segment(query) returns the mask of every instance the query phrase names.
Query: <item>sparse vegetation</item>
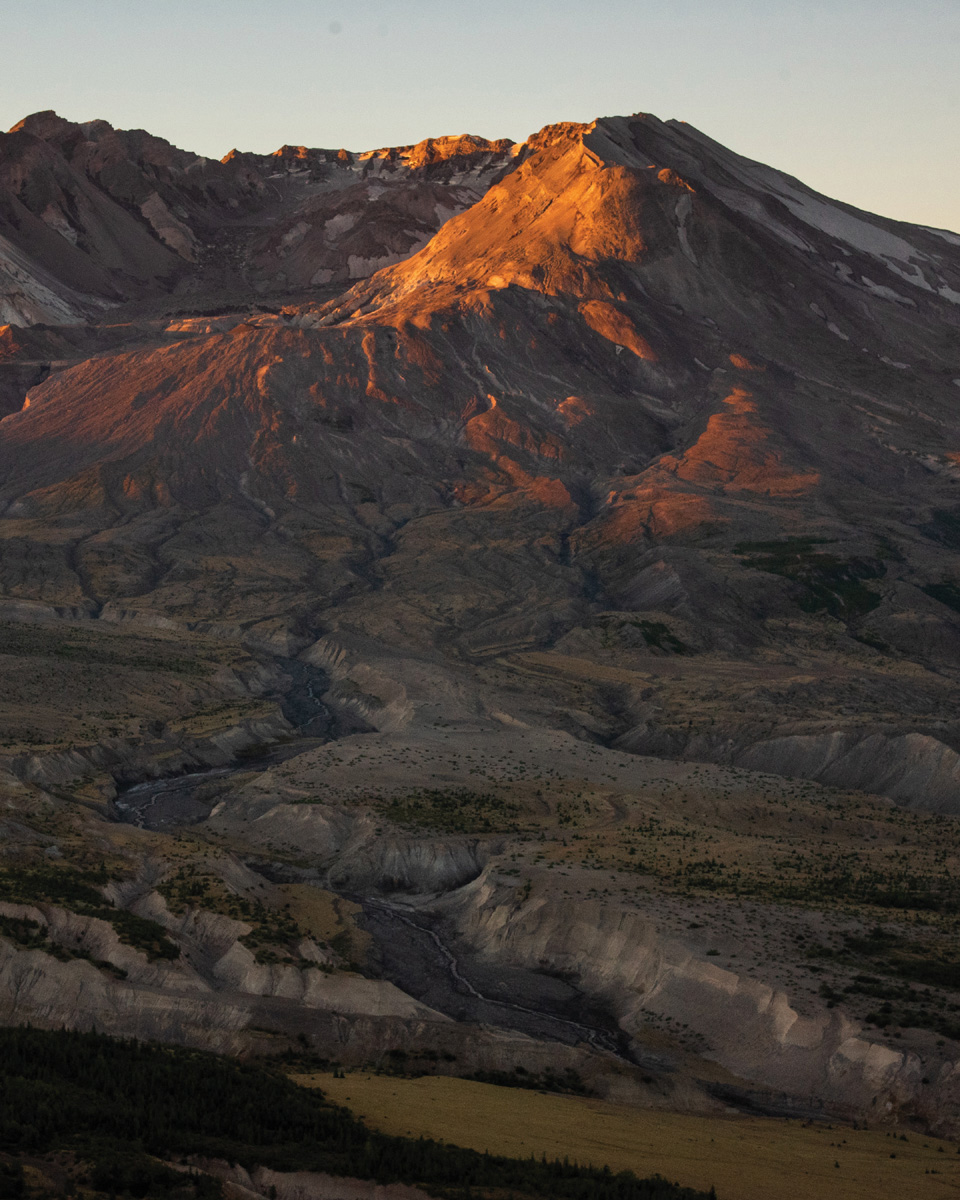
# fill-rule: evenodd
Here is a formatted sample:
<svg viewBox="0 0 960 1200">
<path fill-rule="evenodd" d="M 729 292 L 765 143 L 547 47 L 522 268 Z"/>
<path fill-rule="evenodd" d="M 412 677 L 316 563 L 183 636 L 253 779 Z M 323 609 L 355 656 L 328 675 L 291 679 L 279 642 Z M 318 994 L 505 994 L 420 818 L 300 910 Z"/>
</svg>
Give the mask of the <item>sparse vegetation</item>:
<svg viewBox="0 0 960 1200">
<path fill-rule="evenodd" d="M 127 972 L 109 961 L 97 959 L 79 945 L 67 945 L 51 940 L 45 927 L 38 922 L 28 918 L 0 917 L 0 936 L 14 942 L 20 950 L 41 950 L 62 961 L 85 960 L 116 978 L 127 978 Z"/>
<path fill-rule="evenodd" d="M 857 557 L 843 559 L 817 551 L 815 547 L 824 544 L 822 539 L 795 537 L 778 541 L 738 543 L 733 552 L 744 557 L 746 565 L 754 569 L 781 576 L 798 585 L 800 590 L 797 602 L 800 608 L 809 613 L 824 612 L 839 619 L 848 620 L 862 616 L 879 606 L 880 594 L 864 583 L 882 578 L 886 569 L 882 560 Z"/>
<path fill-rule="evenodd" d="M 463 1077 L 467 1079 L 498 1086 L 538 1091 L 586 1096 L 592 1093 L 585 1084 L 579 1073 L 571 1067 L 561 1071 L 554 1071 L 548 1068 L 541 1072 L 530 1072 L 518 1064 L 512 1071 L 500 1070 L 479 1070 Z"/>
<path fill-rule="evenodd" d="M 115 906 L 104 897 L 99 889 L 110 880 L 106 871 L 82 871 L 67 865 L 59 866 L 7 867 L 0 870 L 0 900 L 23 904 L 49 904 L 83 916 L 93 917 L 110 922 L 121 941 L 145 953 L 150 960 L 178 958 L 180 951 L 179 946 L 168 938 L 160 923 Z"/>
<path fill-rule="evenodd" d="M 684 654 L 688 652 L 688 648 L 670 629 L 665 623 L 646 620 L 640 620 L 637 625 L 647 645 L 669 653 Z"/>
<path fill-rule="evenodd" d="M 920 526 L 920 531 L 933 540 L 953 550 L 960 550 L 960 509 L 934 509 L 928 522 Z"/>
<path fill-rule="evenodd" d="M 495 794 L 457 788 L 453 789 L 425 789 L 413 791 L 404 796 L 393 799 L 382 805 L 381 812 L 398 824 L 421 828 L 463 833 L 478 833 L 516 829 L 520 806 Z"/>
<path fill-rule="evenodd" d="M 897 1143 L 899 1158 L 890 1162 L 891 1138 L 885 1133 L 823 1123 L 681 1113 L 624 1106 L 575 1095 L 540 1094 L 526 1089 L 505 1089 L 441 1075 L 407 1080 L 350 1073 L 343 1079 L 319 1076 L 315 1083 L 382 1131 L 449 1140 L 481 1150 L 499 1147 L 511 1154 L 557 1156 L 609 1163 L 611 1170 L 653 1170 L 707 1191 L 713 1183 L 720 1198 L 754 1200 L 787 1194 L 794 1200 L 863 1200 L 863 1196 L 910 1196 L 912 1200 L 944 1200 L 951 1192 L 924 1172 L 944 1165 L 946 1151 L 954 1155 L 954 1145 L 926 1138 Z"/>
<path fill-rule="evenodd" d="M 941 582 L 924 585 L 921 590 L 925 593 L 956 612 L 960 613 L 960 582 L 948 579 Z"/>
<path fill-rule="evenodd" d="M 298 961 L 290 944 L 304 936 L 304 932 L 286 909 L 271 909 L 259 901 L 251 900 L 228 887 L 220 877 L 195 864 L 185 864 L 158 886 L 158 890 L 166 899 L 172 911 L 183 912 L 189 907 L 202 908 L 228 916 L 254 926 L 249 932 L 240 936 L 239 941 L 253 951 L 258 963 L 289 962 Z"/>
</svg>

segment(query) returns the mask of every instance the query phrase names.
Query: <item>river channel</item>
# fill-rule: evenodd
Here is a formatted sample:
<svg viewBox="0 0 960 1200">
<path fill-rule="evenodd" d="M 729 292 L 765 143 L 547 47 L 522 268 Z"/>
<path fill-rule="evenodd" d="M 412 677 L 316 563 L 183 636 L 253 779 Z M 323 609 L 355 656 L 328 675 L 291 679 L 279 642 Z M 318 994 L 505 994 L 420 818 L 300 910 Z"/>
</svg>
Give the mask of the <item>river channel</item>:
<svg viewBox="0 0 960 1200">
<path fill-rule="evenodd" d="M 611 1016 L 563 978 L 530 969 L 479 961 L 435 917 L 383 898 L 353 896 L 363 907 L 363 925 L 374 938 L 381 974 L 409 994 L 458 1021 L 484 1024 L 519 1031 L 532 1037 L 573 1045 L 584 1043 L 628 1059 L 628 1041 Z M 667 1063 L 649 1064 L 662 1070 Z"/>
</svg>

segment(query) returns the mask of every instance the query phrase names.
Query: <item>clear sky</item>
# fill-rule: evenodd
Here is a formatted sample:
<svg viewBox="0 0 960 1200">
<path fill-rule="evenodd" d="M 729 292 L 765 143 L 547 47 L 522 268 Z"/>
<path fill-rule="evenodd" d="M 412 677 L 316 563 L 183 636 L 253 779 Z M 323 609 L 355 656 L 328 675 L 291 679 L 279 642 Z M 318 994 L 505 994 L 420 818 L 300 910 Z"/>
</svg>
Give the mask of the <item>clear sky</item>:
<svg viewBox="0 0 960 1200">
<path fill-rule="evenodd" d="M 0 127 L 7 128 L 28 113 L 51 107 L 72 120 L 105 119 L 120 127 L 143 127 L 188 149 L 219 158 L 233 147 L 264 152 L 286 143 L 361 149 L 414 142 L 431 135 L 466 132 L 521 140 L 546 123 L 641 111 L 687 120 L 734 150 L 787 171 L 829 195 L 896 218 L 960 230 L 960 0 L 546 0 L 123 0 L 0 0 Z"/>
</svg>

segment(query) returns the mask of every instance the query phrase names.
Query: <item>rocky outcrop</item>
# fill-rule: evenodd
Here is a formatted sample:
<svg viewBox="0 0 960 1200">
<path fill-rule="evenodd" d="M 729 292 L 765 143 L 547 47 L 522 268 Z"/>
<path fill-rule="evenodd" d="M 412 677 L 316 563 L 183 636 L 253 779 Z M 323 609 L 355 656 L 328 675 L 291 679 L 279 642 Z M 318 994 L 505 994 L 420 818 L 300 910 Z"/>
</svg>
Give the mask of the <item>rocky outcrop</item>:
<svg viewBox="0 0 960 1200">
<path fill-rule="evenodd" d="M 476 692 L 436 654 L 403 654 L 375 640 L 345 633 L 326 635 L 301 653 L 302 660 L 321 668 L 331 677 L 332 685 L 323 698 L 331 707 L 354 712 L 376 731 L 389 732 L 422 726 L 433 727 L 438 720 L 461 725 L 491 722 Z"/>
<path fill-rule="evenodd" d="M 447 1019 L 409 997 L 388 982 L 320 969 L 305 959 L 302 964 L 261 964 L 239 939 L 251 926 L 212 912 L 192 910 L 176 918 L 156 893 L 149 893 L 133 906 L 139 915 L 159 919 L 182 950 L 178 959 L 152 963 L 143 952 L 123 943 L 106 920 L 78 915 L 53 906 L 0 904 L 0 915 L 35 922 L 53 944 L 71 956 L 64 960 L 43 949 L 22 949 L 0 938 L 0 1021 L 7 1023 L 31 1022 L 48 1027 L 95 1028 L 120 1035 L 150 1038 L 234 1052 L 257 1041 L 257 1029 L 268 1023 L 279 1033 L 312 1030 L 327 1051 L 346 1038 L 336 1032 L 339 1022 L 366 1021 L 398 1029 L 410 1023 L 443 1024 Z"/>
<path fill-rule="evenodd" d="M 0 217 L 0 322 L 78 324 L 127 299 L 166 295 L 183 279 L 241 293 L 346 285 L 419 250 L 446 220 L 475 203 L 495 178 L 512 165 L 517 149 L 511 142 L 466 137 L 430 139 L 418 145 L 361 153 L 284 146 L 271 156 L 232 152 L 217 162 L 177 148 L 142 131 L 117 130 L 104 121 L 73 123 L 50 111 L 30 115 L 0 137 L 0 208 L 10 216 Z M 255 212 L 260 220 L 251 228 L 242 222 Z"/>
<path fill-rule="evenodd" d="M 824 785 L 887 796 L 901 806 L 921 811 L 960 815 L 960 757 L 954 749 L 928 733 L 849 729 L 830 732 L 790 734 L 753 742 L 742 730 L 719 731 L 709 735 L 676 733 L 668 734 L 645 724 L 623 734 L 616 743 L 620 748 L 641 754 L 656 754 L 694 761 L 725 763 L 752 771 L 813 780 Z"/>
<path fill-rule="evenodd" d="M 328 874 L 332 888 L 353 893 L 412 893 L 416 894 L 448 892 L 460 887 L 479 876 L 487 860 L 487 848 L 475 839 L 430 839 L 412 838 L 401 840 L 394 838 L 373 841 L 340 857 Z"/>
<path fill-rule="evenodd" d="M 960 815 L 960 755 L 933 736 L 919 733 L 877 733 L 845 733 L 784 737 L 758 743 L 739 752 L 734 759 L 737 764 L 748 769 L 813 779 L 832 786 L 866 791 L 888 796 L 902 806 L 928 811 Z"/>
<path fill-rule="evenodd" d="M 955 655 L 960 601 L 960 422 L 957 405 L 960 256 L 956 237 L 863 214 L 718 146 L 688 126 L 643 115 L 548 127 L 522 147 L 462 138 L 364 155 L 296 147 L 212 163 L 144 134 L 40 113 L 0 140 L 0 280 L 8 317 L 64 323 L 48 338 L 1 331 L 6 406 L 28 380 L 24 406 L 0 421 L 0 612 L 10 620 L 98 620 L 116 636 L 153 629 L 192 654 L 196 635 L 297 661 L 315 708 L 331 707 L 343 728 L 432 736 L 404 777 L 344 767 L 330 790 L 292 771 L 218 792 L 207 832 L 347 889 L 432 896 L 488 960 L 574 973 L 635 1034 L 654 1011 L 688 1024 L 730 1072 L 837 1104 L 922 1107 L 926 1094 L 951 1097 L 952 1082 L 923 1084 L 912 1056 L 878 1046 L 835 1010 L 802 1011 L 786 991 L 714 963 L 632 911 L 507 895 L 484 872 L 488 849 L 468 835 L 425 837 L 387 826 L 386 812 L 404 788 L 513 786 L 539 822 L 561 820 L 549 788 L 559 773 L 598 824 L 647 788 L 593 744 L 626 733 L 623 748 L 716 761 L 882 792 L 905 805 L 957 812 L 957 757 L 947 732 L 960 699 Z M 3 943 L 1 1013 L 233 1048 L 297 1031 L 354 1058 L 408 1040 L 468 1036 L 405 995 L 347 973 L 327 974 L 309 944 L 298 962 L 258 962 L 227 917 L 168 913 L 149 889 L 117 899 L 160 921 L 182 947 L 181 960 L 160 967 L 111 942 L 109 929 L 43 916 L 127 975 Z M 123 782 L 227 762 L 242 750 L 289 736 L 302 720 L 265 704 L 256 719 L 174 725 L 135 747 L 113 732 L 96 746 L 63 753 L 13 753 L 51 732 L 5 725 L 17 802 L 101 772 Z M 533 727 L 574 731 L 598 768 L 551 760 L 521 773 L 519 736 Z M 440 770 L 444 740 L 471 726 L 492 739 L 499 764 Z M 223 668 L 209 694 L 273 698 L 264 682 Z M 719 773 L 702 773 L 703 812 L 731 795 Z M 118 729 L 155 728 L 141 689 Z M 69 686 L 34 703 L 47 714 L 79 708 Z M 102 672 L 91 708 L 124 676 Z M 202 684 L 187 670 L 177 684 L 184 695 Z"/>
<path fill-rule="evenodd" d="M 57 789 L 78 780 L 109 774 L 117 778 L 136 778 L 151 774 L 174 775 L 193 769 L 221 766 L 232 762 L 246 750 L 290 739 L 296 731 L 280 712 L 239 722 L 202 737 L 178 736 L 172 733 L 168 740 L 132 743 L 119 739 L 113 739 L 87 747 L 55 753 L 20 755 L 5 760 L 3 769 L 19 780 L 48 788 Z"/>
<path fill-rule="evenodd" d="M 369 811 L 316 803 L 277 803 L 266 797 L 220 800 L 210 813 L 209 824 L 214 831 L 251 834 L 268 844 L 296 849 L 299 856 L 310 861 L 335 891 L 357 894 L 403 892 L 423 894 L 451 891 L 478 877 L 488 858 L 488 847 L 477 838 L 385 834 L 377 817 Z"/>
<path fill-rule="evenodd" d="M 531 1071 L 575 1069 L 601 1093 L 630 1101 L 645 1092 L 637 1073 L 583 1048 L 545 1043 L 515 1032 L 462 1025 L 420 1003 L 388 982 L 349 973 L 329 973 L 308 964 L 262 964 L 236 939 L 250 927 L 219 914 L 193 910 L 178 916 L 167 913 L 161 897 L 149 892 L 134 907 L 138 913 L 161 919 L 182 950 L 174 962 L 150 963 L 142 953 L 120 942 L 112 926 L 101 919 L 82 917 L 51 906 L 0 905 L 0 916 L 34 920 L 51 941 L 77 957 L 65 960 L 40 949 L 25 950 L 0 937 L 0 1023 L 98 1030 L 118 1036 L 152 1039 L 234 1054 L 273 1054 L 286 1047 L 307 1044 L 319 1056 L 353 1067 L 378 1063 L 392 1051 L 428 1056 L 439 1070 L 455 1073 L 483 1070 L 510 1071 L 519 1064 Z M 676 1093 L 683 1104 L 710 1107 L 703 1093 Z"/>
<path fill-rule="evenodd" d="M 675 939 L 662 938 L 652 920 L 599 902 L 532 899 L 518 905 L 515 893 L 508 897 L 480 878 L 444 903 L 443 909 L 473 949 L 488 960 L 562 973 L 588 994 L 606 1000 L 616 1012 L 623 1030 L 638 1036 L 650 1014 L 668 1018 L 703 1038 L 703 1054 L 739 1077 L 781 1092 L 813 1099 L 842 1110 L 876 1117 L 902 1110 L 931 1115 L 937 1106 L 937 1092 L 924 1085 L 922 1065 L 914 1055 L 888 1048 L 865 1037 L 861 1026 L 834 1009 L 801 1017 L 784 991 L 711 963 Z"/>
</svg>

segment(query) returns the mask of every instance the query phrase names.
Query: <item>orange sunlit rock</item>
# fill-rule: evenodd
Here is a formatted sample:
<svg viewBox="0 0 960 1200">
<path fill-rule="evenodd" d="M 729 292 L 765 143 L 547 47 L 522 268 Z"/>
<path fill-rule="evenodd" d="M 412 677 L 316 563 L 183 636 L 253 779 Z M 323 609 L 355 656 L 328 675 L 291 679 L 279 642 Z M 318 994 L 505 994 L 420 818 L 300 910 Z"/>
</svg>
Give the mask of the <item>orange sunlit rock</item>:
<svg viewBox="0 0 960 1200">
<path fill-rule="evenodd" d="M 738 353 L 730 353 L 729 360 L 733 366 L 740 370 L 751 372 L 765 370 L 764 366 L 754 364 L 746 357 Z"/>
<path fill-rule="evenodd" d="M 12 357 L 20 352 L 22 348 L 22 344 L 17 338 L 14 330 L 12 326 L 8 324 L 0 327 L 0 358 Z"/>
<path fill-rule="evenodd" d="M 627 348 L 640 358 L 648 361 L 657 362 L 657 356 L 653 349 L 637 330 L 632 320 L 626 313 L 606 301 L 592 300 L 580 304 L 580 312 L 589 327 L 612 343 Z"/>
<path fill-rule="evenodd" d="M 533 429 L 508 416 L 492 396 L 488 398 L 489 409 L 469 419 L 465 427 L 464 434 L 468 445 L 473 449 L 487 453 L 498 462 L 502 462 L 501 451 L 506 447 L 512 447 L 539 458 L 557 460 L 564 456 L 564 448 L 561 442 L 553 436 L 539 437 Z"/>
<path fill-rule="evenodd" d="M 694 189 L 672 168 L 667 167 L 659 170 L 657 176 L 660 181 L 671 186 L 683 188 L 690 192 L 694 192 Z"/>
<path fill-rule="evenodd" d="M 664 479 L 662 483 L 640 481 L 639 485 L 625 493 L 614 493 L 609 496 L 603 511 L 592 524 L 577 534 L 576 541 L 579 550 L 593 551 L 606 546 L 629 546 L 651 541 L 680 538 L 723 520 L 713 503 L 704 497 L 677 490 L 672 480 Z"/>
<path fill-rule="evenodd" d="M 711 414 L 706 428 L 694 444 L 679 457 L 665 456 L 659 464 L 662 468 L 673 472 L 680 479 L 706 486 L 715 486 L 727 491 L 747 491 L 768 495 L 800 494 L 813 488 L 820 479 L 816 470 L 793 470 L 785 463 L 782 451 L 776 444 L 770 430 L 757 416 L 757 406 L 752 393 L 737 387 L 723 401 L 729 411 Z"/>
<path fill-rule="evenodd" d="M 424 383 L 432 387 L 439 383 L 443 372 L 443 364 L 426 339 L 411 323 L 400 328 L 396 354 L 407 362 L 417 367 L 422 373 Z"/>
<path fill-rule="evenodd" d="M 582 1068 L 592 1090 L 713 1112 L 724 1089 L 780 1110 L 915 1128 L 909 1158 L 926 1132 L 960 1134 L 959 1056 L 938 999 L 929 1027 L 870 1024 L 871 996 L 840 990 L 867 958 L 836 957 L 810 990 L 809 946 L 901 920 L 823 874 L 898 885 L 905 863 L 949 919 L 959 856 L 949 817 L 960 814 L 958 554 L 960 251 L 953 234 L 856 212 L 677 123 L 641 114 L 550 126 L 521 146 L 463 135 L 362 152 L 285 145 L 272 155 L 233 151 L 218 164 L 146 134 L 42 112 L 0 136 L 0 612 L 4 630 L 3 851 L 9 864 L 40 862 L 52 837 L 77 865 L 108 855 L 126 879 L 114 898 L 157 916 L 157 881 L 189 865 L 298 919 L 331 914 L 311 881 L 355 895 L 405 893 L 462 959 L 511 960 L 531 1008 L 477 1034 L 483 1006 L 443 980 L 421 997 L 430 967 L 401 912 L 366 912 L 362 976 L 308 930 L 263 956 L 235 941 L 242 922 L 173 904 L 164 932 L 187 953 L 155 962 L 93 928 L 80 940 L 104 961 L 66 962 L 0 932 L 0 995 L 12 1020 L 164 1037 L 245 1056 L 263 1049 L 264 1019 L 283 1045 L 310 1031 L 313 1052 L 356 1066 L 398 1042 L 449 1049 L 464 1070 L 522 1057 L 539 1072 Z M 573 968 L 585 1015 L 601 999 L 608 1018 L 576 1047 L 544 1039 L 535 1015 L 551 974 Z M 408 820 L 409 799 L 434 786 L 466 800 L 455 821 Z M 653 1027 L 674 1077 L 642 1089 L 644 1043 Z M 935 912 L 913 948 L 941 952 L 950 923 Z M 52 943 L 80 920 L 47 904 Z M 106 814 L 105 793 L 148 779 Z M 257 764 L 243 750 L 292 743 Z M 146 828 L 104 825 L 123 814 Z"/>
<path fill-rule="evenodd" d="M 589 417 L 596 415 L 596 409 L 581 397 L 575 396 L 569 396 L 557 405 L 557 410 L 565 419 L 568 425 L 573 426 L 578 425 Z"/>
</svg>

